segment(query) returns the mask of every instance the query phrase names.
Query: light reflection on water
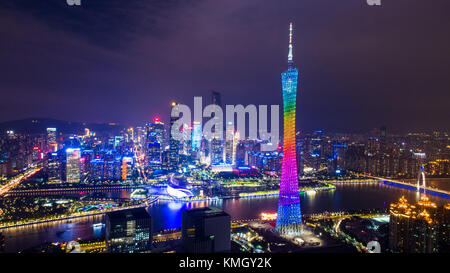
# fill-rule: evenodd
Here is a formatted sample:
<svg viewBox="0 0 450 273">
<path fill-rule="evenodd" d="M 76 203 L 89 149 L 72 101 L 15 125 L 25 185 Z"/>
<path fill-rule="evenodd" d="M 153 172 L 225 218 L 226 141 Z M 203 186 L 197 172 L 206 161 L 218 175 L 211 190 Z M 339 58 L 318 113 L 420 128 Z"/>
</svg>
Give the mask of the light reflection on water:
<svg viewBox="0 0 450 273">
<path fill-rule="evenodd" d="M 364 184 L 344 184 L 336 185 L 336 190 L 330 191 L 319 191 L 313 194 L 305 193 L 300 194 L 302 213 L 308 214 L 329 211 L 339 211 L 355 209 L 387 209 L 390 203 L 397 201 L 403 194 L 411 203 L 420 197 L 413 191 L 377 183 L 366 183 Z M 187 203 L 168 201 L 161 201 L 152 205 L 148 209 L 153 218 L 153 227 L 154 231 L 177 228 L 181 227 L 181 221 L 182 211 L 186 209 L 213 206 L 221 208 L 231 215 L 233 220 L 258 218 L 261 212 L 277 212 L 278 196 L 219 200 Z M 104 237 L 106 227 L 93 224 L 104 222 L 104 216 L 96 216 L 68 221 L 61 221 L 38 226 L 30 226 L 13 229 L 0 230 L 6 237 L 5 251 L 12 252 L 38 245 L 46 242 L 69 241 L 78 238 L 87 239 Z M 449 202 L 449 200 L 433 196 L 429 198 L 439 203 Z M 126 197 L 129 191 L 116 193 L 122 197 Z"/>
</svg>

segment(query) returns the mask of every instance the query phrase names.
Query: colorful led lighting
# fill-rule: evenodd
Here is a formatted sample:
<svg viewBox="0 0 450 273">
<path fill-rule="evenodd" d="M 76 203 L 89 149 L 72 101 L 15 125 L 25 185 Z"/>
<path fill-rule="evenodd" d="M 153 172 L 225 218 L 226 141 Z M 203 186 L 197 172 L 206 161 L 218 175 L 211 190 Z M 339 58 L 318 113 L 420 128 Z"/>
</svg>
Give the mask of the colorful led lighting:
<svg viewBox="0 0 450 273">
<path fill-rule="evenodd" d="M 297 86 L 298 78 L 298 69 L 293 68 L 292 53 L 292 22 L 290 25 L 290 35 L 288 63 L 288 70 L 281 74 L 283 97 L 284 125 L 283 151 L 282 168 L 280 187 L 278 214 L 276 225 L 276 229 L 280 234 L 291 235 L 298 235 L 301 231 L 301 215 L 298 182 L 296 151 L 295 128 L 295 118 Z"/>
</svg>

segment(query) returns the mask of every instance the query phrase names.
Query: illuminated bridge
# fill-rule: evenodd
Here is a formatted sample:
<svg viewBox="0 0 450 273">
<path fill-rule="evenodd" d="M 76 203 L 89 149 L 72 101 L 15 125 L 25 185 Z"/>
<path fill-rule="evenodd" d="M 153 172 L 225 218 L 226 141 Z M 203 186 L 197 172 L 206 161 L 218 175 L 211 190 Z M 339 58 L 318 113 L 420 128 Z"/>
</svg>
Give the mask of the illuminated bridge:
<svg viewBox="0 0 450 273">
<path fill-rule="evenodd" d="M 63 187 L 49 188 L 23 189 L 11 190 L 6 193 L 5 196 L 23 196 L 44 195 L 48 195 L 71 194 L 80 194 L 96 192 L 107 192 L 118 191 L 126 189 L 132 189 L 136 188 L 135 186 L 123 185 L 116 186 L 96 186 L 74 187 L 69 187 L 65 188 Z"/>
<path fill-rule="evenodd" d="M 367 177 L 374 178 L 378 179 L 381 183 L 388 185 L 399 187 L 411 190 L 418 191 L 422 193 L 425 193 L 449 199 L 450 197 L 450 193 L 449 191 L 433 188 L 427 187 L 424 185 L 421 186 L 401 181 L 390 179 L 380 177 L 368 176 L 366 175 Z"/>
</svg>

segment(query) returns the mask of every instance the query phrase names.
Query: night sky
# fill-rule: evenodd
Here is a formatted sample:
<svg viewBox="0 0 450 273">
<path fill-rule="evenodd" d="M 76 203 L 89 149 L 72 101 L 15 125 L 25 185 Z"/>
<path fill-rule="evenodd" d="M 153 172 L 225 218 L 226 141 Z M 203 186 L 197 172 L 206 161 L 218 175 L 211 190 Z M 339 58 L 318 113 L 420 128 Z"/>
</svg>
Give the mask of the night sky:
<svg viewBox="0 0 450 273">
<path fill-rule="evenodd" d="M 282 104 L 280 73 L 287 69 L 288 27 L 290 21 L 294 22 L 294 64 L 301 71 L 297 106 L 297 125 L 300 130 L 323 129 L 327 131 L 356 132 L 386 125 L 390 132 L 418 131 L 428 129 L 450 130 L 450 0 L 382 0 L 382 7 L 368 6 L 365 0 L 207 0 L 201 1 L 179 0 L 82 0 L 81 7 L 69 7 L 64 0 L 0 0 L 0 122 L 31 117 L 53 118 L 71 121 L 96 122 L 118 122 L 129 125 L 140 125 L 158 116 L 167 123 L 169 115 L 169 103 L 173 100 L 189 105 L 193 104 L 193 96 L 202 96 L 205 104 L 211 103 L 211 90 L 221 91 L 223 104 Z"/>
</svg>

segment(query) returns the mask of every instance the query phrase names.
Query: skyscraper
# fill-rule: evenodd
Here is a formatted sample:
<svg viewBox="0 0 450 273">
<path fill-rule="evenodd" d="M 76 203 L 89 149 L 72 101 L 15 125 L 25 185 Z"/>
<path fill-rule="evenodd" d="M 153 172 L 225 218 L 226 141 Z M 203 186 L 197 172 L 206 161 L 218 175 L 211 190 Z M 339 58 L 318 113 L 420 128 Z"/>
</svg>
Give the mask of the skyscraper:
<svg viewBox="0 0 450 273">
<path fill-rule="evenodd" d="M 279 233 L 285 235 L 298 235 L 301 231 L 301 215 L 298 182 L 296 151 L 295 128 L 296 99 L 298 76 L 298 70 L 293 67 L 292 38 L 292 22 L 290 25 L 289 43 L 288 64 L 288 70 L 281 74 L 283 95 L 284 127 L 283 149 L 282 170 L 280 185 L 279 202 L 276 228 Z"/>
<path fill-rule="evenodd" d="M 76 183 L 80 182 L 81 163 L 80 160 L 81 153 L 79 148 L 68 148 L 66 151 L 66 182 L 69 183 Z"/>
<path fill-rule="evenodd" d="M 47 128 L 47 151 L 54 152 L 56 152 L 58 147 L 57 146 L 57 139 L 56 141 L 57 133 L 57 129 L 55 128 Z"/>
<path fill-rule="evenodd" d="M 222 163 L 223 163 L 223 151 L 222 140 L 220 139 L 221 138 L 213 137 L 210 143 L 211 143 L 211 165 L 218 165 Z"/>
<path fill-rule="evenodd" d="M 169 151 L 169 168 L 172 169 L 176 169 L 178 165 L 179 154 L 180 146 L 180 141 L 176 139 L 175 138 L 172 134 L 172 128 L 175 122 L 178 118 L 176 117 L 171 117 L 170 120 L 170 126 L 169 130 L 170 130 Z M 171 107 L 172 105 L 172 108 L 176 106 L 177 104 L 176 102 L 172 102 Z"/>
<path fill-rule="evenodd" d="M 150 252 L 152 241 L 152 219 L 145 208 L 137 208 L 106 213 L 106 235 L 107 249 L 109 253 L 129 253 Z"/>
<path fill-rule="evenodd" d="M 146 139 L 147 143 L 159 143 L 162 148 L 164 145 L 164 123 L 160 121 L 159 117 L 155 117 L 153 123 L 148 123 L 146 126 Z"/>
<path fill-rule="evenodd" d="M 129 156 L 124 156 L 122 159 L 121 173 L 121 177 L 123 181 L 132 181 L 132 174 L 133 162 L 133 158 Z"/>
<path fill-rule="evenodd" d="M 233 140 L 232 157 L 233 158 L 232 163 L 234 165 L 236 165 L 236 160 L 237 148 L 238 142 L 239 144 L 240 135 L 238 131 L 237 130 L 234 134 Z"/>
<path fill-rule="evenodd" d="M 147 155 L 148 165 L 149 169 L 152 170 L 157 169 L 161 167 L 161 157 L 164 145 L 163 146 L 164 132 L 164 123 L 161 122 L 158 117 L 155 117 L 153 123 L 148 123 L 146 126 L 147 133 L 146 138 L 146 143 L 145 147 Z"/>
<path fill-rule="evenodd" d="M 51 183 L 60 183 L 61 181 L 61 162 L 59 157 L 57 153 L 52 153 L 47 156 L 47 164 L 46 168 L 48 176 L 48 181 Z"/>
<path fill-rule="evenodd" d="M 207 139 L 210 143 L 211 147 L 210 151 L 211 165 L 216 165 L 220 164 L 224 162 L 224 152 L 225 150 L 223 146 L 223 142 L 221 138 L 214 137 L 211 139 Z M 220 107 L 221 107 L 221 96 L 220 92 L 212 91 L 212 104 L 216 105 Z M 213 119 L 218 119 L 215 115 Z M 213 130 L 217 130 L 216 126 Z"/>
<path fill-rule="evenodd" d="M 233 151 L 234 145 L 233 147 L 234 137 L 234 122 L 229 121 L 226 126 L 226 132 L 225 151 L 225 159 L 224 161 L 225 163 L 230 165 L 234 163 Z"/>
<path fill-rule="evenodd" d="M 199 121 L 193 121 L 192 140 L 192 150 L 195 151 L 199 149 L 200 149 L 202 138 L 202 129 L 201 122 Z"/>
<path fill-rule="evenodd" d="M 181 154 L 186 155 L 190 155 L 192 150 L 192 128 L 189 124 L 185 123 L 184 123 L 181 128 L 182 128 L 181 132 L 182 136 L 182 138 L 180 142 L 180 146 Z"/>
</svg>

